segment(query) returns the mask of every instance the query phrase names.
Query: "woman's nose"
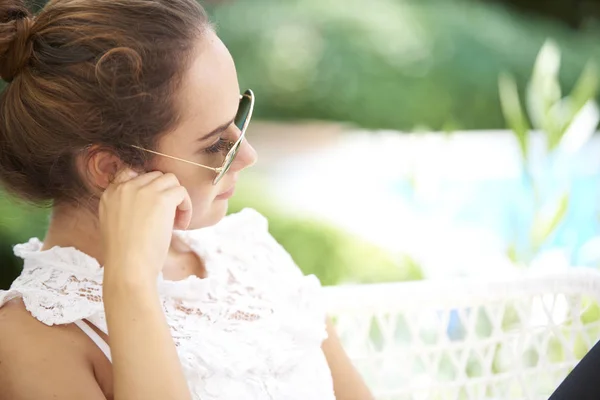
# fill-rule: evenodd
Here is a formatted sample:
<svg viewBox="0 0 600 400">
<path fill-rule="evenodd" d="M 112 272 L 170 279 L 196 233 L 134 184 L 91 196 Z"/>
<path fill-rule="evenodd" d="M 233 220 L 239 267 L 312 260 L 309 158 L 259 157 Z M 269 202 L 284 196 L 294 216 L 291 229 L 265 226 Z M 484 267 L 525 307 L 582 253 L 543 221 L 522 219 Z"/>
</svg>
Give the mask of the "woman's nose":
<svg viewBox="0 0 600 400">
<path fill-rule="evenodd" d="M 244 139 L 240 145 L 241 146 L 231 166 L 231 169 L 238 172 L 244 169 L 252 166 L 256 163 L 258 158 L 256 150 L 252 146 L 248 141 Z"/>
</svg>

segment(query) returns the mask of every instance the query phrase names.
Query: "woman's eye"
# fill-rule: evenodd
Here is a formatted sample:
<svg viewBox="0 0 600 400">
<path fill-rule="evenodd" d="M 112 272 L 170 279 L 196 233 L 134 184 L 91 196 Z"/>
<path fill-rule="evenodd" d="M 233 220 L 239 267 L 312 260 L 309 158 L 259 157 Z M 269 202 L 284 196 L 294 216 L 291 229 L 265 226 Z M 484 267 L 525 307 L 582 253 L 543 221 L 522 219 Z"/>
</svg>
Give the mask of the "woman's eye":
<svg viewBox="0 0 600 400">
<path fill-rule="evenodd" d="M 209 147 L 205 149 L 204 150 L 205 153 L 213 154 L 227 150 L 229 143 L 228 141 L 223 139 L 224 138 L 219 138 L 219 140 Z"/>
</svg>

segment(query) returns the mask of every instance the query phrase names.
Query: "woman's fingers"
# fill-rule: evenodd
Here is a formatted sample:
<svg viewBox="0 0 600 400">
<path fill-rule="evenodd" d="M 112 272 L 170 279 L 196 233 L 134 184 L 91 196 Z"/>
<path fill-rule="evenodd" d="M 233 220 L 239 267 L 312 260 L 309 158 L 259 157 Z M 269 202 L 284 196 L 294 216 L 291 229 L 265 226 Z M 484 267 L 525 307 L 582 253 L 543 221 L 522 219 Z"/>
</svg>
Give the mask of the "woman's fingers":
<svg viewBox="0 0 600 400">
<path fill-rule="evenodd" d="M 159 171 L 148 172 L 140 175 L 130 168 L 125 168 L 118 172 L 113 181 L 112 185 L 116 186 L 127 183 L 135 187 L 139 190 L 143 188 L 151 197 L 160 197 L 164 196 L 169 206 L 175 208 L 174 229 L 186 230 L 190 223 L 192 215 L 192 203 L 189 194 L 185 188 L 180 185 L 179 181 L 175 175 L 171 173 L 163 173 Z"/>
<path fill-rule="evenodd" d="M 181 186 L 178 179 L 174 174 L 170 173 L 166 173 L 161 176 L 153 180 L 146 185 L 144 185 L 148 188 L 158 192 L 166 190 L 173 187 Z"/>
<path fill-rule="evenodd" d="M 176 207 L 174 223 L 174 229 L 184 230 L 187 229 L 191 221 L 192 213 L 192 203 L 188 191 L 182 186 L 178 186 L 167 189 L 163 192 L 165 196 L 169 197 Z"/>
<path fill-rule="evenodd" d="M 125 168 L 119 171 L 118 171 L 113 180 L 111 183 L 114 185 L 118 185 L 126 182 L 137 177 L 138 175 L 139 174 L 130 168 Z"/>
<path fill-rule="evenodd" d="M 147 185 L 151 183 L 155 180 L 158 179 L 164 175 L 162 172 L 158 171 L 150 171 L 152 172 L 143 173 L 132 180 L 132 183 L 139 187 L 141 187 Z"/>
<path fill-rule="evenodd" d="M 188 229 L 192 216 L 192 202 L 187 191 L 173 174 L 157 172 L 152 172 L 139 175 L 134 171 L 126 169 L 118 173 L 113 184 L 103 194 L 99 207 L 99 213 L 103 236 L 102 240 L 107 259 L 112 260 L 113 264 L 110 270 L 113 277 L 126 276 L 135 276 L 147 282 L 155 282 L 156 274 L 163 269 L 171 241 L 173 229 Z"/>
</svg>

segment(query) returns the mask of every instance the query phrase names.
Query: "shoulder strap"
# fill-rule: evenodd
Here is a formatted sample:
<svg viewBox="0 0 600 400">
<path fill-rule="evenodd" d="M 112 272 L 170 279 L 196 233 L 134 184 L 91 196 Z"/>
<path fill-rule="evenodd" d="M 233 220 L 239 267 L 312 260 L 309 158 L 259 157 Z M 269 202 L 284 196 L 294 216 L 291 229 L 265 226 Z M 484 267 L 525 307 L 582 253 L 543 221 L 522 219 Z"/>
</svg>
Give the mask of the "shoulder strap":
<svg viewBox="0 0 600 400">
<path fill-rule="evenodd" d="M 73 322 L 94 342 L 105 355 L 110 362 L 112 363 L 111 351 L 108 345 L 100 336 L 97 332 L 93 329 L 83 320 L 78 320 Z"/>
</svg>

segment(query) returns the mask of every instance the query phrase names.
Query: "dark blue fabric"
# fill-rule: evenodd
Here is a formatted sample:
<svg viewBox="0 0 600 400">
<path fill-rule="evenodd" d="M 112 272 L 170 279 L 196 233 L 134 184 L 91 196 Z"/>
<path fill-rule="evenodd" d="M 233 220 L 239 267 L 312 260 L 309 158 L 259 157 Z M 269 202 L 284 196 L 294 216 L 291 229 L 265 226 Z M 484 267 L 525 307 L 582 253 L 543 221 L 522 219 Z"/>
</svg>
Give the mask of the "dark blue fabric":
<svg viewBox="0 0 600 400">
<path fill-rule="evenodd" d="M 551 396 L 548 400 L 600 400 L 600 345 L 598 342 L 586 355 L 560 385 Z"/>
</svg>

